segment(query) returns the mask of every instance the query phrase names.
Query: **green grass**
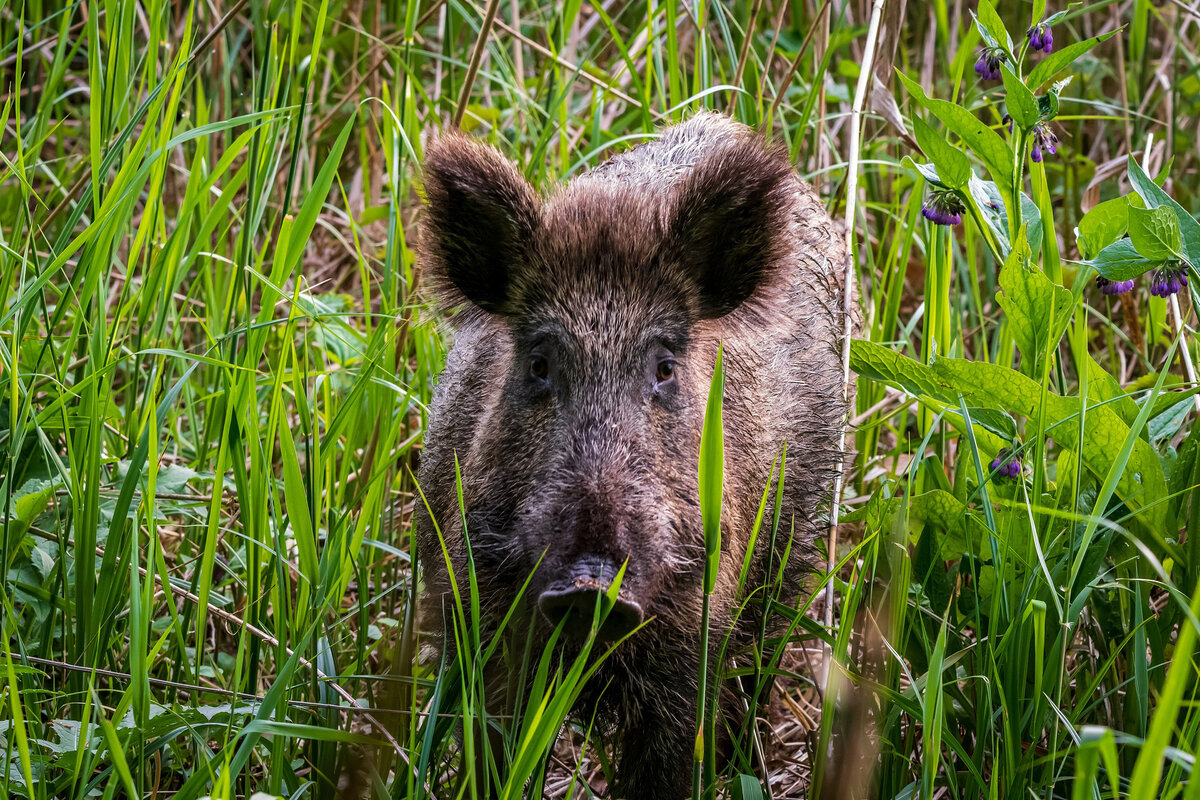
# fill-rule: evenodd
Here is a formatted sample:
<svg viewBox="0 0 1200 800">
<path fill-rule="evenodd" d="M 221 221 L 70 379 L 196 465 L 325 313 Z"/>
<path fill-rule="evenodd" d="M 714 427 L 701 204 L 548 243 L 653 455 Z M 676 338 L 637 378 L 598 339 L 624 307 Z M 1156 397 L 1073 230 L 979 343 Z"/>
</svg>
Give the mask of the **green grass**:
<svg viewBox="0 0 1200 800">
<path fill-rule="evenodd" d="M 460 612 L 454 634 L 467 657 L 448 664 L 422 657 L 410 525 L 426 405 L 449 343 L 442 339 L 415 259 L 422 140 L 452 121 L 501 148 L 540 186 L 549 187 L 701 107 L 728 110 L 783 143 L 837 218 L 855 184 L 856 278 L 866 316 L 852 360 L 860 375 L 835 570 L 796 609 L 775 602 L 783 586 L 746 587 L 746 600 L 779 614 L 785 635 L 764 631 L 735 671 L 766 723 L 735 726 L 727 765 L 714 764 L 708 724 L 698 790 L 732 797 L 1200 798 L 1200 780 L 1191 779 L 1200 740 L 1195 639 L 1200 630 L 1200 437 L 1186 358 L 1200 352 L 1192 327 L 1195 278 L 1172 304 L 1148 294 L 1149 281 L 1109 299 L 1093 287 L 1098 228 L 1119 226 L 1106 244 L 1127 230 L 1141 207 L 1178 203 L 1184 243 L 1199 209 L 1200 22 L 1184 3 L 1094 3 L 1068 11 L 1054 26 L 1056 49 L 1125 27 L 1080 58 L 1056 118 L 1059 155 L 1033 166 L 1007 146 L 1006 93 L 1015 109 L 1019 87 L 978 82 L 973 71 L 987 10 L 935 0 L 932 7 L 886 0 L 874 69 L 886 92 L 873 97 L 863 118 L 857 183 L 848 179 L 850 114 L 863 63 L 870 5 L 739 1 L 168 4 L 31 1 L 0 6 L 0 513 L 2 513 L 4 792 L 8 797 L 337 797 L 339 781 L 369 797 L 585 796 L 611 778 L 612 759 L 586 721 L 562 722 L 600 651 L 574 661 L 484 640 Z M 924 222 L 927 179 L 912 164 L 936 163 L 942 177 L 963 152 L 975 176 L 996 182 L 995 207 L 976 201 L 953 231 Z M 534 687 L 489 737 L 482 663 L 503 657 Z M 963 108 L 999 135 L 1009 159 L 994 166 L 989 135 L 956 129 L 924 95 Z M 996 18 L 1022 48 L 1032 5 L 1002 0 Z M 759 540 L 786 541 L 789 525 L 764 493 Z M 1099 202 L 1138 194 L 1121 225 L 1083 214 Z M 990 466 L 1002 448 L 1016 448 L 1026 470 L 1010 481 Z M 473 574 L 458 575 L 462 613 L 479 597 Z M 1017 76 L 1036 84 L 1044 57 L 1027 55 Z M 827 585 L 836 599 L 832 629 L 822 619 Z"/>
</svg>

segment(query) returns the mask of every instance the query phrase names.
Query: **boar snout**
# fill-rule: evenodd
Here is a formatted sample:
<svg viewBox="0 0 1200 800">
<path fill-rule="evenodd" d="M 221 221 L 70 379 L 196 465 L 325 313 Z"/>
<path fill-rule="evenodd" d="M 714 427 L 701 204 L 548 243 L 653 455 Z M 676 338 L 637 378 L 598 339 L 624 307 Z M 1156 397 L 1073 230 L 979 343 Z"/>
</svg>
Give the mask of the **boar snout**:
<svg viewBox="0 0 1200 800">
<path fill-rule="evenodd" d="M 574 638 L 582 638 L 590 630 L 597 602 L 606 602 L 603 595 L 611 586 L 618 572 L 618 566 L 608 559 L 592 556 L 583 556 L 577 560 L 566 579 L 554 582 L 539 595 L 538 608 L 547 621 L 554 625 L 564 622 L 564 631 Z M 622 587 L 599 632 L 600 638 L 607 640 L 618 639 L 635 629 L 644 619 L 644 608 Z"/>
</svg>

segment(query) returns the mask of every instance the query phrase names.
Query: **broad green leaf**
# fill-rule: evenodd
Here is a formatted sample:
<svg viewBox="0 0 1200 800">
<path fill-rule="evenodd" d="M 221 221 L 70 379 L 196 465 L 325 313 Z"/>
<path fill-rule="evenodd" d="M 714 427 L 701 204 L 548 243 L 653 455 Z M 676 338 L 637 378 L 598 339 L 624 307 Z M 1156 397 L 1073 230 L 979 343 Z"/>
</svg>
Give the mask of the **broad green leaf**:
<svg viewBox="0 0 1200 800">
<path fill-rule="evenodd" d="M 1076 231 L 1079 248 L 1085 259 L 1093 258 L 1104 248 L 1122 238 L 1128 229 L 1129 209 L 1128 197 L 1122 196 L 1100 203 L 1087 212 L 1080 221 Z"/>
<path fill-rule="evenodd" d="M 946 395 L 947 387 L 938 386 L 927 367 L 888 348 L 866 340 L 853 340 L 851 346 L 851 363 L 853 371 L 861 376 L 902 388 L 912 394 L 941 398 Z M 1002 405 L 988 403 L 985 407 L 1003 409 Z"/>
<path fill-rule="evenodd" d="M 1157 266 L 1160 262 L 1148 260 L 1136 250 L 1130 239 L 1123 238 L 1103 248 L 1089 263 L 1097 272 L 1110 280 L 1121 281 L 1134 279 Z"/>
<path fill-rule="evenodd" d="M 949 144 L 941 135 L 936 132 L 918 115 L 913 115 L 912 122 L 915 136 L 923 152 L 933 161 L 942 183 L 953 189 L 961 189 L 966 186 L 972 174 L 969 159 L 964 153 Z"/>
<path fill-rule="evenodd" d="M 1047 120 L 1054 119 L 1058 115 L 1060 108 L 1059 93 L 1051 91 L 1036 97 L 1036 101 L 1039 115 L 1042 119 Z"/>
<path fill-rule="evenodd" d="M 1128 175 L 1131 183 L 1148 208 L 1166 206 L 1174 209 L 1176 213 L 1181 235 L 1183 252 L 1187 260 L 1194 266 L 1200 266 L 1200 223 L 1172 198 L 1148 176 L 1134 158 L 1129 156 Z"/>
<path fill-rule="evenodd" d="M 1071 2 L 1064 8 L 1041 20 L 1042 25 L 1053 26 L 1066 17 L 1070 11 L 1081 6 L 1082 2 Z M 1045 3 L 1040 3 L 1043 13 L 1045 9 Z"/>
<path fill-rule="evenodd" d="M 975 407 L 968 407 L 967 412 L 973 424 L 989 432 L 1005 442 L 1012 442 L 1017 436 L 1017 427 L 1015 421 L 1011 415 L 1005 411 L 994 409 Z M 954 425 L 955 416 L 961 422 L 966 422 L 962 419 L 960 410 L 954 407 L 946 407 L 950 414 L 949 418 Z"/>
<path fill-rule="evenodd" d="M 981 36 L 990 47 L 1002 47 L 1011 57 L 1013 53 L 1013 42 L 1003 22 L 996 11 L 990 0 L 979 0 L 977 11 L 972 13 L 980 32 Z"/>
<path fill-rule="evenodd" d="M 1047 4 L 1047 0 L 1035 0 L 1031 20 L 1031 25 L 1041 22 L 1045 14 Z"/>
<path fill-rule="evenodd" d="M 1174 209 L 1169 206 L 1162 206 L 1144 209 L 1131 205 L 1128 210 L 1128 220 L 1129 236 L 1135 249 L 1148 260 L 1162 261 L 1172 257 L 1183 257 L 1179 218 Z"/>
<path fill-rule="evenodd" d="M 12 543 L 19 542 L 35 519 L 45 510 L 54 496 L 56 490 L 61 484 L 61 480 L 48 481 L 37 479 L 27 482 L 12 495 L 12 517 L 9 522 L 8 541 Z"/>
<path fill-rule="evenodd" d="M 1107 403 L 1127 425 L 1132 423 L 1136 418 L 1139 410 L 1137 404 L 1132 397 L 1121 388 L 1116 379 L 1112 376 L 1092 358 L 1087 356 L 1088 370 L 1089 393 L 1093 400 Z"/>
<path fill-rule="evenodd" d="M 1040 113 L 1038 103 L 1033 94 L 1015 74 L 1008 64 L 1001 65 L 1001 71 L 1006 93 L 1006 103 L 1008 112 L 1017 125 L 1024 130 L 1029 130 L 1039 121 Z"/>
<path fill-rule="evenodd" d="M 1151 418 L 1164 413 L 1169 409 L 1200 393 L 1200 386 L 1188 389 L 1165 391 L 1155 399 L 1151 414 Z M 1182 387 L 1183 379 L 1178 376 L 1168 374 L 1163 386 Z"/>
<path fill-rule="evenodd" d="M 914 161 L 911 157 L 906 155 L 902 160 L 902 166 L 903 166 L 917 173 L 927 181 L 933 184 L 941 186 L 948 186 L 941 178 L 935 165 L 931 163 L 927 164 L 920 164 Z"/>
<path fill-rule="evenodd" d="M 1042 393 L 1039 383 L 1006 367 L 994 363 L 945 358 L 926 366 L 875 343 L 855 339 L 851 351 L 852 366 L 860 375 L 887 382 L 912 394 L 926 396 L 945 404 L 957 403 L 960 395 L 969 405 L 1000 409 L 1028 418 L 1035 418 Z M 1104 479 L 1113 463 L 1119 459 L 1131 429 L 1116 412 L 1101 402 L 1087 407 L 1085 436 L 1080 436 L 1080 399 L 1046 394 L 1046 435 L 1066 448 L 1080 448 L 1085 466 L 1094 476 Z M 1165 476 L 1158 455 L 1148 442 L 1139 438 L 1134 442 L 1116 487 L 1116 494 L 1145 522 L 1145 527 L 1161 543 L 1165 526 L 1166 507 L 1155 501 L 1166 494 Z"/>
<path fill-rule="evenodd" d="M 1167 438 L 1173 437 L 1179 430 L 1191 412 L 1194 406 L 1192 402 L 1180 402 L 1181 393 L 1170 393 L 1159 396 L 1175 401 L 1161 411 L 1156 408 L 1152 413 L 1147 423 L 1147 435 L 1150 442 L 1155 443 Z M 1188 399 L 1185 395 L 1182 399 Z"/>
<path fill-rule="evenodd" d="M 971 194 L 975 199 L 982 218 L 998 242 L 1001 253 L 1007 256 L 1011 249 L 1006 202 L 995 183 L 972 177 L 968 185 Z M 1020 198 L 1022 217 L 1026 225 L 1026 237 L 1032 251 L 1037 252 L 1041 250 L 1042 236 L 1042 224 L 1039 210 L 1035 202 L 1022 192 Z"/>
<path fill-rule="evenodd" d="M 1070 66 L 1076 59 L 1111 37 L 1122 29 L 1118 29 L 1080 42 L 1073 43 L 1047 56 L 1037 64 L 1026 78 L 1026 84 L 1031 90 L 1036 91 L 1060 72 Z"/>
<path fill-rule="evenodd" d="M 1030 270 L 1024 266 L 1029 247 L 1022 237 L 1000 272 L 997 300 L 1008 316 L 1014 336 L 1022 356 L 1022 371 L 1029 375 L 1041 376 L 1043 363 L 1048 353 L 1053 353 L 1071 317 L 1071 310 L 1074 304 L 1071 292 L 1054 284 L 1039 270 Z"/>
<path fill-rule="evenodd" d="M 950 130 L 959 136 L 963 141 L 982 161 L 994 180 L 1006 187 L 1011 184 L 1012 151 L 999 134 L 983 123 L 969 111 L 956 104 L 928 97 L 919 84 L 897 70 L 897 76 L 914 99 L 938 118 Z"/>
</svg>

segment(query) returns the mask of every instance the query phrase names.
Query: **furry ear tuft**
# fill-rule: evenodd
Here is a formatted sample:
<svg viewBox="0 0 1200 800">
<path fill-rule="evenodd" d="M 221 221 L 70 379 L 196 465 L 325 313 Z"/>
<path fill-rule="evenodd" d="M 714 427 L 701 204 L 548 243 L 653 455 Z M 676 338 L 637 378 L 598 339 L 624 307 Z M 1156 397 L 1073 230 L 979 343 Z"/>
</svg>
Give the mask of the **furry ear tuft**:
<svg viewBox="0 0 1200 800">
<path fill-rule="evenodd" d="M 767 147 L 758 137 L 740 137 L 702 157 L 677 194 L 674 217 L 669 226 L 669 239 L 679 259 L 699 288 L 699 311 L 701 318 L 716 318 L 728 314 L 748 299 L 771 269 L 780 254 L 792 206 L 791 194 L 795 189 L 795 176 L 784 152 Z"/>
<path fill-rule="evenodd" d="M 446 132 L 428 144 L 424 165 L 424 184 L 427 207 L 421 237 L 422 256 L 442 297 L 443 305 L 454 306 L 465 300 L 492 314 L 510 314 L 515 304 L 514 279 L 520 269 L 531 234 L 540 223 L 540 199 L 514 166 L 493 148 L 456 132 Z"/>
</svg>

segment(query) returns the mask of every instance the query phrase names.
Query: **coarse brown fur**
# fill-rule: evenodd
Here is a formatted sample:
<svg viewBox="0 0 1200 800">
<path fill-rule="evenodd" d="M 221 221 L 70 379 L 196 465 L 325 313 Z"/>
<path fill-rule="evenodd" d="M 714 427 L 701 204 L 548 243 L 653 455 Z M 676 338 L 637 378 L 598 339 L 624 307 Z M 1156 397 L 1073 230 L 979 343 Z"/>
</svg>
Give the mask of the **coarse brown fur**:
<svg viewBox="0 0 1200 800">
<path fill-rule="evenodd" d="M 454 342 L 434 397 L 419 479 L 458 576 L 466 573 L 467 555 L 456 491 L 455 458 L 460 464 L 465 513 L 486 627 L 502 617 L 533 570 L 519 620 L 544 638 L 551 626 L 537 614 L 537 597 L 583 571 L 604 578 L 611 565 L 627 564 L 621 594 L 650 621 L 608 660 L 584 711 L 602 710 L 619 744 L 618 795 L 633 798 L 681 797 L 688 792 L 692 764 L 704 553 L 697 480 L 700 434 L 718 343 L 725 347 L 725 485 L 721 566 L 712 603 L 711 642 L 719 642 L 732 623 L 738 579 L 760 498 L 783 445 L 788 451 L 781 531 L 795 531 L 786 578 L 796 594 L 810 569 L 837 462 L 838 439 L 845 412 L 840 365 L 843 243 L 814 192 L 795 175 L 784 153 L 728 117 L 704 112 L 594 169 L 542 199 L 497 151 L 460 134 L 449 132 L 430 144 L 424 161 L 427 210 L 420 255 L 449 317 Z M 440 630 L 449 579 L 435 527 L 422 509 L 416 524 L 424 572 L 426 628 Z M 773 554 L 762 536 L 752 558 L 751 586 L 765 579 L 769 558 L 781 558 L 788 542 L 779 542 Z M 757 628 L 757 620 L 743 616 L 734 637 Z"/>
</svg>

